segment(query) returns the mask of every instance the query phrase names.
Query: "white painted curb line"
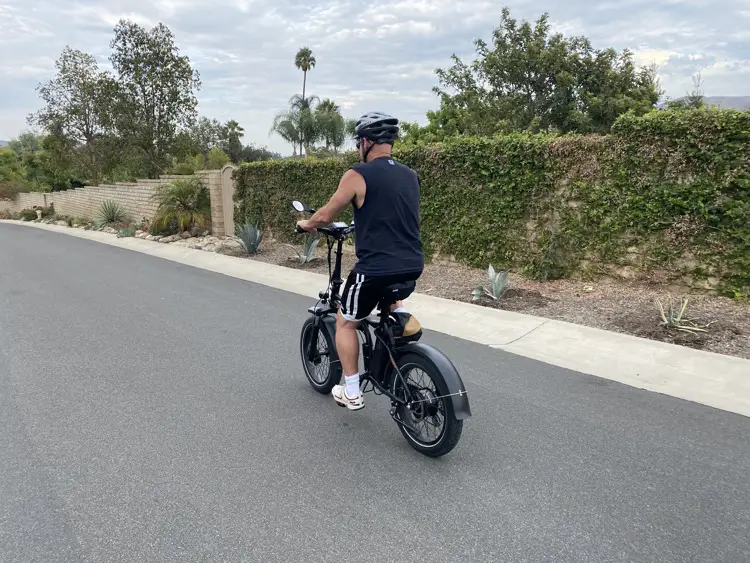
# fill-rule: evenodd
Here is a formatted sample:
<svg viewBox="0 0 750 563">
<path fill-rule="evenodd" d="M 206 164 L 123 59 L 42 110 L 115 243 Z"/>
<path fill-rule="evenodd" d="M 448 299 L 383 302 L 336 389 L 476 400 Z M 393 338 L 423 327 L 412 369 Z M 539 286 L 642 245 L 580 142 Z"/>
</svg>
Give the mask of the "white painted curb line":
<svg viewBox="0 0 750 563">
<path fill-rule="evenodd" d="M 407 300 L 408 308 L 418 317 L 425 328 L 572 370 L 612 380 L 635 387 L 665 394 L 750 417 L 750 360 L 733 357 L 539 317 L 493 309 L 421 294 L 415 294 Z M 105 233 L 46 224 L 11 221 L 0 221 L 4 223 L 28 226 L 78 237 L 146 254 L 317 299 L 318 292 L 327 286 L 327 276 L 246 259 L 135 238 L 119 238 Z"/>
</svg>

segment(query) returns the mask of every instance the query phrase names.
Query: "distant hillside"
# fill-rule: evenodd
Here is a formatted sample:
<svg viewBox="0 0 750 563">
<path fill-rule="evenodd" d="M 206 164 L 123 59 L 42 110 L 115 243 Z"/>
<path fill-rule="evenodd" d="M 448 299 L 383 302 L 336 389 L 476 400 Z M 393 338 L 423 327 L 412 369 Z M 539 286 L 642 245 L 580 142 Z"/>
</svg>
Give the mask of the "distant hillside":
<svg viewBox="0 0 750 563">
<path fill-rule="evenodd" d="M 745 110 L 750 109 L 750 96 L 710 96 L 705 98 L 706 102 L 711 105 L 719 105 L 724 109 L 730 109 Z"/>
<path fill-rule="evenodd" d="M 709 105 L 717 105 L 724 109 L 746 110 L 750 109 L 750 96 L 705 96 L 704 101 Z M 660 108 L 664 106 L 664 102 L 660 102 L 656 107 Z M 679 98 L 675 100 L 683 100 L 684 96 Z"/>
</svg>

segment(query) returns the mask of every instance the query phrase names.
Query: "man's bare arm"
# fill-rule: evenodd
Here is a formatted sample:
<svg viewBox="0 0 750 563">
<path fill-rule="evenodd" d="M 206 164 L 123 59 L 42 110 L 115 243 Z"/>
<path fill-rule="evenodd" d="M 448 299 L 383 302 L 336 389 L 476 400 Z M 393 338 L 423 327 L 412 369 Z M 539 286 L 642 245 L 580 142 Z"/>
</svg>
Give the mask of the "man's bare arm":
<svg viewBox="0 0 750 563">
<path fill-rule="evenodd" d="M 343 176 L 336 191 L 325 205 L 319 209 L 307 220 L 299 221 L 298 225 L 305 230 L 311 230 L 328 225 L 349 205 L 353 202 L 358 193 L 362 193 L 365 187 L 364 178 L 358 173 L 353 170 L 348 170 Z"/>
</svg>

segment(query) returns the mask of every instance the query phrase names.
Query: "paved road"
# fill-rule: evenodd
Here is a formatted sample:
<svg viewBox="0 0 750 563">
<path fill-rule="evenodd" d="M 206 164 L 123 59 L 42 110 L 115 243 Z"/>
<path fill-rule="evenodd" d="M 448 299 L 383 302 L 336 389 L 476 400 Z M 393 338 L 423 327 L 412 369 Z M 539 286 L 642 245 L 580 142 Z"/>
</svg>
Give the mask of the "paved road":
<svg viewBox="0 0 750 563">
<path fill-rule="evenodd" d="M 355 414 L 345 411 L 310 390 L 301 373 L 297 350 L 297 335 L 308 299 L 117 248 L 26 227 L 0 224 L 0 559 L 4 562 L 66 561 L 431 562 L 741 562 L 750 560 L 750 419 L 557 368 L 434 333 L 425 337 L 448 353 L 467 381 L 474 414 L 456 451 L 440 460 L 427 459 L 410 449 L 388 417 L 385 399 L 368 397 L 368 408 Z"/>
</svg>

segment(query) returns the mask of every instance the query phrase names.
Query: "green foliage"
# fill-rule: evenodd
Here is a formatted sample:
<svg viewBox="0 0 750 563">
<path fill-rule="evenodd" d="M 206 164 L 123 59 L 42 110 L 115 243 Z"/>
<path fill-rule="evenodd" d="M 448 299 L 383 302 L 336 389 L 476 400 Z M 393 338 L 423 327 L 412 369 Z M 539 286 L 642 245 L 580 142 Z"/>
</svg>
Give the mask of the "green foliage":
<svg viewBox="0 0 750 563">
<path fill-rule="evenodd" d="M 427 113 L 429 123 L 424 129 L 410 123 L 405 130 L 405 138 L 417 141 L 431 142 L 455 135 L 492 135 L 517 131 L 542 132 L 606 132 L 618 116 L 630 111 L 641 114 L 651 111 L 661 95 L 654 67 L 636 69 L 632 53 L 627 50 L 619 53 L 613 49 L 595 50 L 586 37 L 565 37 L 561 34 L 550 34 L 548 15 L 544 14 L 532 25 L 528 22 L 516 22 L 505 7 L 500 25 L 494 30 L 491 45 L 480 39 L 474 41 L 477 58 L 468 64 L 454 54 L 451 68 L 436 70 L 440 85 L 433 90 L 440 96 L 440 110 Z"/>
<path fill-rule="evenodd" d="M 195 178 L 178 179 L 169 184 L 163 185 L 158 187 L 153 197 L 157 204 L 157 210 L 153 220 L 154 229 L 167 230 L 172 224 L 182 231 L 196 227 L 204 228 L 210 211 L 210 201 L 208 189 L 199 178 Z"/>
<path fill-rule="evenodd" d="M 507 270 L 501 270 L 496 272 L 491 264 L 488 269 L 489 289 L 486 288 L 480 285 L 472 291 L 473 301 L 478 301 L 485 295 L 495 300 L 502 298 L 509 288 L 509 283 L 508 279 L 509 273 Z"/>
<path fill-rule="evenodd" d="M 112 113 L 116 129 L 128 139 L 129 144 L 138 149 L 145 158 L 149 176 L 159 174 L 165 165 L 165 157 L 174 140 L 179 126 L 187 126 L 196 116 L 197 100 L 194 93 L 201 87 L 199 75 L 192 67 L 188 57 L 180 54 L 171 31 L 161 23 L 148 30 L 132 21 L 121 19 L 114 30 L 114 36 L 110 44 L 112 50 L 110 61 L 117 78 L 116 86 L 113 90 L 114 106 Z"/>
<path fill-rule="evenodd" d="M 20 216 L 21 220 L 26 221 L 32 221 L 37 219 L 37 212 L 31 209 L 24 209 L 20 211 Z"/>
<path fill-rule="evenodd" d="M 16 195 L 26 188 L 26 182 L 23 176 L 23 172 L 19 158 L 15 152 L 9 148 L 0 148 L 0 199 L 15 199 Z"/>
<path fill-rule="evenodd" d="M 96 217 L 95 220 L 96 225 L 100 227 L 105 226 L 109 226 L 124 222 L 127 217 L 125 211 L 119 203 L 113 200 L 104 200 L 101 204 Z"/>
<path fill-rule="evenodd" d="M 715 277 L 723 294 L 748 294 L 750 287 L 750 112 L 703 109 L 691 111 L 658 111 L 639 117 L 631 113 L 619 118 L 609 136 L 560 136 L 520 133 L 490 138 L 451 138 L 437 145 L 397 146 L 393 156 L 417 170 L 422 181 L 421 219 L 423 243 L 428 260 L 437 254 L 448 255 L 475 267 L 486 267 L 488 261 L 541 280 L 576 275 L 591 269 L 631 266 L 640 271 L 666 271 L 676 279 L 687 275 L 696 280 Z M 289 242 L 295 217 L 289 201 L 300 198 L 316 209 L 327 202 L 344 172 L 358 159 L 349 152 L 342 157 L 325 159 L 287 159 L 241 165 L 236 172 L 235 219 L 241 224 L 248 221 Z M 640 248 L 636 263 L 629 262 L 630 247 Z M 351 211 L 347 208 L 340 220 L 351 220 Z"/>
<path fill-rule="evenodd" d="M 302 247 L 298 248 L 289 244 L 286 245 L 294 250 L 297 255 L 297 258 L 300 264 L 305 264 L 311 262 L 316 258 L 315 251 L 319 242 L 319 239 L 311 235 L 305 235 L 303 241 Z"/>
<path fill-rule="evenodd" d="M 210 150 L 207 156 L 207 163 L 206 168 L 210 170 L 214 170 L 221 169 L 225 165 L 231 162 L 230 158 L 222 149 L 217 146 Z"/>
<path fill-rule="evenodd" d="M 118 229 L 117 238 L 134 237 L 137 229 L 137 225 L 131 224 Z"/>
<path fill-rule="evenodd" d="M 241 227 L 237 224 L 236 229 L 236 234 L 240 239 L 242 245 L 246 252 L 250 254 L 256 254 L 263 239 L 263 234 L 262 230 L 256 228 L 253 224 L 248 223 Z"/>
</svg>

